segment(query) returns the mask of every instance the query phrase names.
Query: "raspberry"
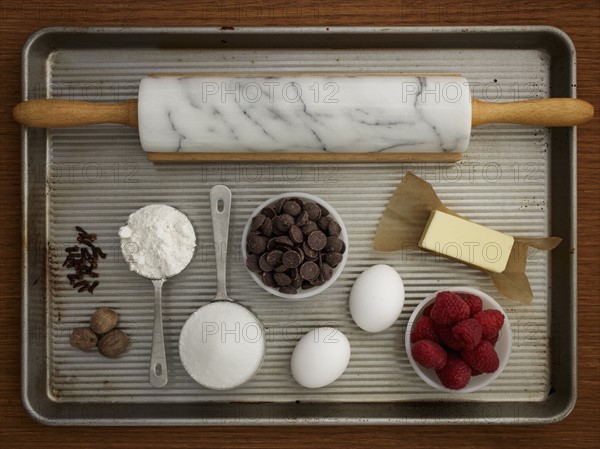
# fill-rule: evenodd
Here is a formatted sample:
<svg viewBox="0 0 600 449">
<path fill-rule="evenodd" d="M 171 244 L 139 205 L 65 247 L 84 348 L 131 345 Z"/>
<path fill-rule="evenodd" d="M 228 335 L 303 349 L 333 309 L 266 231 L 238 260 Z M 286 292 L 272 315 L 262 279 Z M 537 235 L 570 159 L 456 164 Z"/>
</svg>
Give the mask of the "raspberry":
<svg viewBox="0 0 600 449">
<path fill-rule="evenodd" d="M 431 303 L 423 309 L 423 316 L 430 317 L 431 310 L 435 304 L 435 301 Z"/>
<path fill-rule="evenodd" d="M 425 368 L 430 368 L 436 370 L 443 368 L 446 364 L 447 358 L 447 353 L 441 346 L 434 342 L 426 340 L 420 340 L 412 346 L 412 355 L 415 361 L 416 361 Z"/>
<path fill-rule="evenodd" d="M 483 310 L 475 314 L 473 318 L 480 322 L 482 329 L 482 338 L 485 340 L 489 340 L 498 334 L 504 323 L 504 315 L 500 311 L 492 309 Z"/>
<path fill-rule="evenodd" d="M 496 334 L 496 335 L 488 340 L 494 347 L 499 337 L 499 334 Z"/>
<path fill-rule="evenodd" d="M 451 292 L 444 291 L 437 294 L 435 304 L 431 311 L 430 316 L 433 320 L 439 324 L 446 325 L 452 325 L 470 317 L 470 309 L 467 303 L 462 300 L 459 296 Z"/>
<path fill-rule="evenodd" d="M 460 342 L 463 348 L 469 350 L 475 348 L 481 340 L 482 331 L 481 324 L 475 319 L 470 318 L 456 324 L 452 329 L 452 334 L 455 339 Z"/>
<path fill-rule="evenodd" d="M 447 388 L 457 390 L 464 388 L 469 382 L 471 378 L 471 369 L 464 361 L 454 354 L 449 354 L 448 356 L 446 365 L 442 369 L 437 371 L 437 375 L 443 385 Z"/>
<path fill-rule="evenodd" d="M 411 334 L 411 342 L 414 343 L 421 340 L 429 340 L 437 343 L 441 343 L 439 339 L 434 328 L 435 324 L 429 317 L 423 315 L 417 322 Z"/>
<path fill-rule="evenodd" d="M 482 310 L 482 301 L 480 297 L 472 294 L 462 293 L 457 294 L 469 305 L 470 309 L 470 317 L 473 317 L 477 313 Z"/>
<path fill-rule="evenodd" d="M 439 338 L 444 345 L 450 349 L 457 351 L 463 350 L 463 342 L 454 337 L 452 330 L 452 327 L 440 325 L 436 323 L 435 329 Z"/>
<path fill-rule="evenodd" d="M 493 345 L 488 340 L 482 340 L 474 349 L 461 351 L 461 356 L 463 360 L 476 370 L 483 373 L 493 373 L 499 368 L 499 361 L 498 356 L 494 349 Z"/>
</svg>

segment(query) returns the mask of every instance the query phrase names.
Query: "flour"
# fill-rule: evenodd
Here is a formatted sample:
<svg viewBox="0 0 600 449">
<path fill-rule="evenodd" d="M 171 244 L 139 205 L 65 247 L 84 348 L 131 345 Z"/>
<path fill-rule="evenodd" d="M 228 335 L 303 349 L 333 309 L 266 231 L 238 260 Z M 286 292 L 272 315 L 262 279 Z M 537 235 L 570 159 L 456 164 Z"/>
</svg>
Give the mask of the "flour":
<svg viewBox="0 0 600 449">
<path fill-rule="evenodd" d="M 119 236 L 121 240 L 121 249 L 125 260 L 129 263 L 130 269 L 147 278 L 154 279 L 162 279 L 170 277 L 179 273 L 187 266 L 193 257 L 196 244 L 196 237 L 191 222 L 183 213 L 176 209 L 166 205 L 158 204 L 143 207 L 130 215 L 126 225 L 119 229 Z"/>
</svg>

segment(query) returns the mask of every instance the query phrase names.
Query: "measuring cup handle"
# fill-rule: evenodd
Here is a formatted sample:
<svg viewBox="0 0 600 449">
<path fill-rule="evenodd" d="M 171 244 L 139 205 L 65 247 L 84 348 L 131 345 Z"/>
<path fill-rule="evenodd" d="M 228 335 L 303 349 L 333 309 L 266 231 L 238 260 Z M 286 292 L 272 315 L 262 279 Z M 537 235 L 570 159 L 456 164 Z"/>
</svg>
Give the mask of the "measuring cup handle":
<svg viewBox="0 0 600 449">
<path fill-rule="evenodd" d="M 210 192 L 210 201 L 213 229 L 217 274 L 217 289 L 216 300 L 225 300 L 229 299 L 226 291 L 226 265 L 229 227 L 231 203 L 232 194 L 229 188 L 224 185 L 215 185 Z"/>
<path fill-rule="evenodd" d="M 152 342 L 152 347 L 149 377 L 149 381 L 152 386 L 159 388 L 164 386 L 168 383 L 167 366 L 164 341 L 162 318 L 162 286 L 166 279 L 152 280 L 155 291 L 154 314 L 154 324 Z"/>
</svg>

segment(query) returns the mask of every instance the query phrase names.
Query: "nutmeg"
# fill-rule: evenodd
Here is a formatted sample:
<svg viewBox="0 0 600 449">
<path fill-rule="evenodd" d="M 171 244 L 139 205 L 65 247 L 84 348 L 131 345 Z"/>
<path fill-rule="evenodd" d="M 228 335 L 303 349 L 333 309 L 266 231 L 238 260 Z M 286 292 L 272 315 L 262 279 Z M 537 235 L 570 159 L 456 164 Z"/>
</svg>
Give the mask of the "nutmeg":
<svg viewBox="0 0 600 449">
<path fill-rule="evenodd" d="M 98 345 L 98 349 L 101 354 L 106 357 L 115 358 L 125 351 L 128 345 L 129 339 L 127 335 L 122 330 L 115 329 L 100 337 Z"/>
<path fill-rule="evenodd" d="M 100 307 L 93 313 L 90 319 L 90 327 L 96 334 L 101 335 L 105 334 L 112 330 L 116 326 L 119 317 L 118 313 L 111 309 L 107 307 Z"/>
<path fill-rule="evenodd" d="M 98 337 L 93 331 L 90 327 L 80 327 L 73 330 L 70 336 L 70 342 L 72 346 L 81 350 L 86 351 L 90 351 L 96 348 L 98 343 Z"/>
</svg>

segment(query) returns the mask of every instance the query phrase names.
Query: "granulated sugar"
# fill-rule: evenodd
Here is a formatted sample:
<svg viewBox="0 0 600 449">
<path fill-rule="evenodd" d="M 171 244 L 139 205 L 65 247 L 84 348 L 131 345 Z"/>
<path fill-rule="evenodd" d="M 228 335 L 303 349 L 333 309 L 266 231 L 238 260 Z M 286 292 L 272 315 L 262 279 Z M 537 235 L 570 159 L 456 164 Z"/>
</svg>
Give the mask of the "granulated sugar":
<svg viewBox="0 0 600 449">
<path fill-rule="evenodd" d="M 202 307 L 192 314 L 183 327 L 180 336 L 179 350 L 182 363 L 192 378 L 202 385 L 212 389 L 229 389 L 237 387 L 252 378 L 262 364 L 265 348 L 264 330 L 258 319 L 246 308 L 230 301 L 221 300 L 210 303 Z"/>
<path fill-rule="evenodd" d="M 144 277 L 152 279 L 162 279 L 170 277 L 179 273 L 186 267 L 193 257 L 196 244 L 196 237 L 191 222 L 183 213 L 176 209 L 166 205 L 158 204 L 143 207 L 130 215 L 126 225 L 120 228 L 119 233 L 122 252 L 131 269 Z"/>
</svg>

